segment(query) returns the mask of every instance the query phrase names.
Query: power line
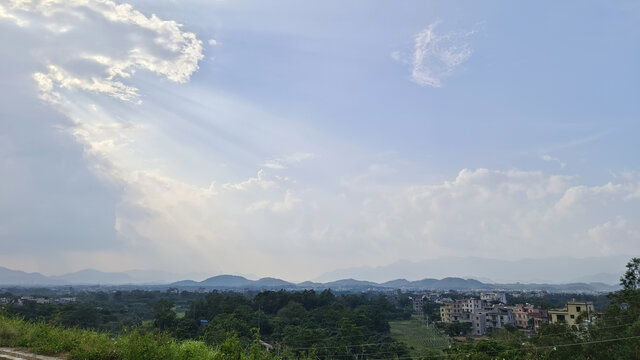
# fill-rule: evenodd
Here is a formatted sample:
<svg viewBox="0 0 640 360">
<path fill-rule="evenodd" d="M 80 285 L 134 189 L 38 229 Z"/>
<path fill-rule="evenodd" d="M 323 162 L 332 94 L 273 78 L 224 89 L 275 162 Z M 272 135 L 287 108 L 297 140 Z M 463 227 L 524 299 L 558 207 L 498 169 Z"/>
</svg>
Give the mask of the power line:
<svg viewBox="0 0 640 360">
<path fill-rule="evenodd" d="M 505 351 L 512 351 L 517 352 L 525 350 L 531 350 L 556 349 L 560 347 L 567 347 L 592 344 L 612 342 L 619 341 L 636 339 L 640 339 L 640 334 L 639 335 L 620 338 L 598 340 L 582 342 L 578 342 L 569 344 L 562 344 L 543 346 L 532 346 L 525 349 L 510 349 L 490 351 L 480 351 L 480 353 L 489 354 L 493 354 Z M 454 356 L 467 355 L 471 355 L 479 352 L 461 352 L 463 353 L 447 354 L 429 356 L 426 357 L 430 358 L 437 358 Z M 395 358 L 383 358 L 371 359 L 374 360 L 398 360 L 413 359 L 413 357 L 397 357 Z"/>
<path fill-rule="evenodd" d="M 395 339 L 389 342 L 369 343 L 363 343 L 346 345 L 336 346 L 322 346 L 300 347 L 286 347 L 287 350 L 297 351 L 298 350 L 317 350 L 328 349 L 353 348 L 367 346 L 391 345 Z M 570 329 L 565 331 L 532 336 L 528 339 L 534 339 L 559 336 L 567 334 L 574 334 L 579 331 Z M 592 327 L 586 328 L 587 331 L 594 330 L 602 330 L 630 326 L 634 323 L 627 323 L 625 324 L 621 324 L 604 327 Z M 345 337 L 341 337 L 337 335 L 317 340 L 316 341 L 320 342 L 334 339 L 338 339 L 342 340 L 361 336 L 355 335 Z M 610 317 L 606 320 L 629 318 L 640 318 L 636 315 L 622 315 L 624 316 Z"/>
</svg>

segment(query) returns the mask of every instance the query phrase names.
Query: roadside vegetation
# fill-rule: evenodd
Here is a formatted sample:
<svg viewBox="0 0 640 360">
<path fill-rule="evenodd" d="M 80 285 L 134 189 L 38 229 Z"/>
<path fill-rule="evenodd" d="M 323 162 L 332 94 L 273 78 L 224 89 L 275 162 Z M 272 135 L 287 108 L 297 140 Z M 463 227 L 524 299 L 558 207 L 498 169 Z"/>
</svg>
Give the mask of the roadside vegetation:
<svg viewBox="0 0 640 360">
<path fill-rule="evenodd" d="M 66 354 L 71 359 L 255 359 L 288 358 L 293 359 L 316 358 L 381 358 L 410 356 L 405 343 L 394 340 L 390 335 L 389 320 L 409 319 L 412 310 L 395 306 L 386 296 L 378 294 L 346 294 L 337 296 L 329 291 L 318 293 L 314 291 L 291 292 L 281 291 L 264 291 L 252 297 L 228 292 L 211 292 L 190 302 L 188 308 L 178 311 L 171 297 L 157 299 L 154 305 L 144 311 L 146 317 L 141 317 L 116 301 L 109 307 L 113 297 L 128 298 L 128 294 L 105 295 L 101 307 L 94 303 L 9 305 L 0 310 L 0 346 L 27 348 L 41 354 Z M 121 330 L 113 331 L 118 324 Z"/>
</svg>

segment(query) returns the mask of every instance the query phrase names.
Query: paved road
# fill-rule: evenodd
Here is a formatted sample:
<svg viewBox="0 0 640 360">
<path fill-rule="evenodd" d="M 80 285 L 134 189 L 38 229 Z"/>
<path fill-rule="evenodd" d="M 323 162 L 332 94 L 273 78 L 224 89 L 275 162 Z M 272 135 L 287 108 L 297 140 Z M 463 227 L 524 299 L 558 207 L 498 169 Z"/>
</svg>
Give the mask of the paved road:
<svg viewBox="0 0 640 360">
<path fill-rule="evenodd" d="M 0 359 L 5 360 L 60 360 L 61 358 L 38 355 L 32 354 L 21 350 L 17 350 L 8 348 L 0 348 Z"/>
</svg>

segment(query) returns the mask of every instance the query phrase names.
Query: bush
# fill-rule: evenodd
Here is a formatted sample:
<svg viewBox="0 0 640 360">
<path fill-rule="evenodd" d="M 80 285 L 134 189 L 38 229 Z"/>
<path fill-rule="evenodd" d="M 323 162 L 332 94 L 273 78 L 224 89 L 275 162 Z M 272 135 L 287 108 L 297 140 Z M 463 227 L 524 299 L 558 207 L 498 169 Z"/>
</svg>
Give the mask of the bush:
<svg viewBox="0 0 640 360">
<path fill-rule="evenodd" d="M 239 360 L 243 359 L 262 360 L 274 359 L 271 355 L 261 349 L 257 341 L 249 348 L 244 348 L 236 336 L 229 337 L 219 348 L 213 348 L 200 341 L 176 341 L 165 333 L 142 333 L 137 330 L 113 339 L 106 333 L 92 331 L 75 328 L 67 329 L 44 323 L 33 323 L 17 319 L 8 318 L 0 315 L 0 346 L 17 347 L 27 348 L 36 353 L 49 355 L 68 354 L 68 359 L 99 360 L 154 360 L 158 359 L 177 360 Z"/>
</svg>

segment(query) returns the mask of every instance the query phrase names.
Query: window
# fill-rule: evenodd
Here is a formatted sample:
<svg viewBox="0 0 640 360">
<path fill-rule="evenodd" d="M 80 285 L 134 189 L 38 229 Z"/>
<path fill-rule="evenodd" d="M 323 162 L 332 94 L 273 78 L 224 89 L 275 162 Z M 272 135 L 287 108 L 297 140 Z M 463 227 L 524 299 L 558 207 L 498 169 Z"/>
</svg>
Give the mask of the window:
<svg viewBox="0 0 640 360">
<path fill-rule="evenodd" d="M 565 316 L 563 315 L 556 315 L 557 319 L 557 321 L 565 321 Z"/>
<path fill-rule="evenodd" d="M 581 312 L 581 307 L 580 306 L 576 306 L 576 312 Z"/>
<path fill-rule="evenodd" d="M 575 315 L 571 314 L 570 317 L 571 319 L 575 319 Z"/>
</svg>

